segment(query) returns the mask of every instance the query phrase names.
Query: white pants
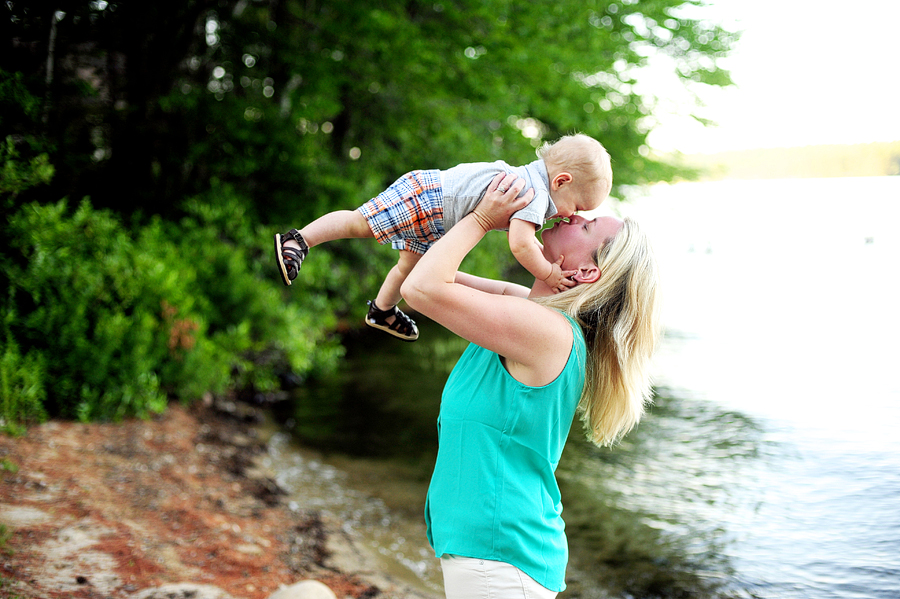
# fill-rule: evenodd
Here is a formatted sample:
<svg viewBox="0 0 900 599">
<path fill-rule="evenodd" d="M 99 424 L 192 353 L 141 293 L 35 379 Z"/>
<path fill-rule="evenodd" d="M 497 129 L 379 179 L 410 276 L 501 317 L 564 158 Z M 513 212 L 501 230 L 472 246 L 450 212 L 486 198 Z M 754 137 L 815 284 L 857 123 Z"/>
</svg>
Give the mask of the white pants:
<svg viewBox="0 0 900 599">
<path fill-rule="evenodd" d="M 519 569 L 509 563 L 448 555 L 444 555 L 441 559 L 446 599 L 555 599 L 557 592 L 548 590 Z"/>
</svg>

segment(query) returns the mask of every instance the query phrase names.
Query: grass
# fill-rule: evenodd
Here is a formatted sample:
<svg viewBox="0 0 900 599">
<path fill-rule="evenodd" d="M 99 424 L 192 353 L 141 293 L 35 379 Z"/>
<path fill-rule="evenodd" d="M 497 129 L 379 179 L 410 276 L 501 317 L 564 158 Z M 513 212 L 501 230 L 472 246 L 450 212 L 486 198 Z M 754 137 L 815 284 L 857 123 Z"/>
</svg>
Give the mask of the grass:
<svg viewBox="0 0 900 599">
<path fill-rule="evenodd" d="M 12 586 L 14 581 L 7 579 L 0 575 L 0 596 L 1 596 L 7 599 L 26 599 L 23 595 L 15 594 L 7 594 L 7 587 Z"/>
<path fill-rule="evenodd" d="M 0 554 L 3 554 L 9 556 L 13 555 L 13 550 L 7 546 L 12 536 L 12 530 L 4 524 L 0 524 Z"/>
</svg>

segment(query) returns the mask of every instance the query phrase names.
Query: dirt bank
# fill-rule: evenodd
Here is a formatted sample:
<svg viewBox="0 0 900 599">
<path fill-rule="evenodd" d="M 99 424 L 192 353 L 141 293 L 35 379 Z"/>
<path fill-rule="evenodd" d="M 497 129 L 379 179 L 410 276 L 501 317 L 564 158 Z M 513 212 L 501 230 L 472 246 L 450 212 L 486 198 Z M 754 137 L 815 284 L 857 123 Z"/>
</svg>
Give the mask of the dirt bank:
<svg viewBox="0 0 900 599">
<path fill-rule="evenodd" d="M 186 582 L 217 587 L 236 599 L 265 599 L 281 585 L 312 578 L 327 584 L 339 598 L 422 597 L 372 570 L 369 561 L 340 530 L 340 523 L 330 522 L 315 510 L 289 510 L 274 479 L 255 466 L 256 459 L 265 447 L 255 437 L 246 414 L 199 404 L 189 409 L 174 405 L 163 415 L 145 421 L 135 420 L 114 424 L 86 424 L 56 421 L 32 428 L 23 438 L 0 437 L 0 580 L 0 597 L 31 599 L 128 598 L 148 588 Z"/>
</svg>

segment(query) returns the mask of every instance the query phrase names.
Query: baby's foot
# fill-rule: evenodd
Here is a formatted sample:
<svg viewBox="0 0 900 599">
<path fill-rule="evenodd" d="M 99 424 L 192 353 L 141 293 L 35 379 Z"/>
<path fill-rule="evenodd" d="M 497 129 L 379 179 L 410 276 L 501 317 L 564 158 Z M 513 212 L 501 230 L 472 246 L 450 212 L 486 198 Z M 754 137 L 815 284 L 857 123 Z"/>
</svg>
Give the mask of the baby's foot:
<svg viewBox="0 0 900 599">
<path fill-rule="evenodd" d="M 276 258 L 276 263 L 285 285 L 289 286 L 296 277 L 303 262 L 309 251 L 309 247 L 298 230 L 292 228 L 288 233 L 282 234 L 275 234 L 274 238 Z"/>
<path fill-rule="evenodd" d="M 418 330 L 414 321 L 395 306 L 387 310 L 382 310 L 377 307 L 374 301 L 368 301 L 369 310 L 365 321 L 367 325 L 384 331 L 394 336 L 406 341 L 415 341 L 418 337 Z"/>
</svg>

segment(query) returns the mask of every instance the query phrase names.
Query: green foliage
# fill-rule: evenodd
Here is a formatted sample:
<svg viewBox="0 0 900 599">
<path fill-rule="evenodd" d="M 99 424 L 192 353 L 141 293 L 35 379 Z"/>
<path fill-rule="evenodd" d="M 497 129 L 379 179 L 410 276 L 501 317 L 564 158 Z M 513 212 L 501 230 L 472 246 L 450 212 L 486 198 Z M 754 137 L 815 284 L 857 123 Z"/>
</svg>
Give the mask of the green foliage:
<svg viewBox="0 0 900 599">
<path fill-rule="evenodd" d="M 24 432 L 23 425 L 40 422 L 46 419 L 46 413 L 43 406 L 46 396 L 45 382 L 46 372 L 43 355 L 37 352 L 31 352 L 25 356 L 21 355 L 18 347 L 7 330 L 7 338 L 0 349 L 0 431 L 9 434 L 18 435 Z"/>
<path fill-rule="evenodd" d="M 12 555 L 13 551 L 7 546 L 12 537 L 12 533 L 11 529 L 4 524 L 0 524 L 0 553 L 4 554 L 8 556 Z"/>
<path fill-rule="evenodd" d="M 276 374 L 289 372 L 301 374 L 319 369 L 329 370 L 341 353 L 337 341 L 330 334 L 336 323 L 334 312 L 325 295 L 315 290 L 304 292 L 296 302 L 288 302 L 275 271 L 272 242 L 274 232 L 255 223 L 247 214 L 246 204 L 227 187 L 219 187 L 204 198 L 191 200 L 184 205 L 188 216 L 167 232 L 170 238 L 178 236 L 178 253 L 189 256 L 195 275 L 195 292 L 208 319 L 208 338 L 239 360 L 232 365 L 234 382 L 241 387 L 251 386 L 257 390 L 270 391 L 276 388 Z M 327 275 L 327 260 L 318 260 L 320 268 L 304 266 L 304 283 L 314 285 Z"/>
<path fill-rule="evenodd" d="M 0 197 L 4 198 L 3 203 L 5 208 L 10 208 L 15 197 L 21 192 L 36 185 L 49 183 L 54 173 L 54 168 L 49 162 L 49 156 L 45 153 L 34 156 L 25 162 L 21 160 L 12 137 L 7 135 L 4 143 L 0 144 Z"/>
<path fill-rule="evenodd" d="M 0 68 L 0 118 L 0 130 L 5 136 L 15 131 L 20 133 L 23 125 L 36 122 L 40 111 L 40 99 L 31 92 L 26 84 L 24 75 L 20 72 L 8 72 Z"/>
<path fill-rule="evenodd" d="M 703 17 L 703 0 L 612 1 L 588 0 L 512 4 L 499 0 L 397 3 L 363 0 L 341 2 L 166 0 L 148 3 L 74 1 L 60 12 L 29 10 L 23 2 L 7 3 L 9 36 L 0 41 L 0 200 L 13 218 L 0 225 L 0 284 L 9 291 L 2 301 L 5 364 L 17 370 L 15 420 L 41 397 L 47 414 L 86 418 L 117 418 L 161 410 L 168 396 L 188 399 L 207 391 L 238 389 L 251 393 L 275 391 L 282 376 L 328 371 L 342 353 L 332 333 L 360 320 L 397 253 L 366 240 L 336 242 L 314 248 L 298 280 L 286 290 L 273 275 L 271 234 L 304 224 L 328 211 L 358 207 L 405 171 L 501 158 L 516 164 L 531 162 L 540 143 L 577 130 L 596 137 L 611 151 L 617 185 L 670 179 L 678 167 L 649 154 L 644 144 L 653 124 L 654 99 L 638 93 L 637 72 L 650 56 L 665 56 L 685 83 L 726 86 L 731 81 L 718 64 L 736 38 Z M 484 275 L 518 276 L 503 235 L 490 235 L 463 265 Z M 92 198 L 71 212 L 59 197 Z"/>
<path fill-rule="evenodd" d="M 8 325 L 19 344 L 41 353 L 52 385 L 47 385 L 50 412 L 83 419 L 102 418 L 119 419 L 127 415 L 145 415 L 162 410 L 166 404 L 155 369 L 164 333 L 159 314 L 161 298 L 176 296 L 170 300 L 177 305 L 185 293 L 177 284 L 177 274 L 167 273 L 163 263 L 137 250 L 117 221 L 107 213 L 94 211 L 86 201 L 69 217 L 65 202 L 47 206 L 27 205 L 10 220 L 11 247 L 19 252 L 5 267 L 11 296 L 5 309 L 16 316 Z"/>
<path fill-rule="evenodd" d="M 58 172 L 58 197 L 92 195 L 95 205 L 171 215 L 184 196 L 204 194 L 217 182 L 231 184 L 239 194 L 253 199 L 252 218 L 280 222 L 288 216 L 302 222 L 330 209 L 356 206 L 410 168 L 444 168 L 460 162 L 502 158 L 519 163 L 534 160 L 534 147 L 577 129 L 601 140 L 613 155 L 617 185 L 671 179 L 676 168 L 647 154 L 646 137 L 654 125 L 655 97 L 639 91 L 640 68 L 653 56 L 669 63 L 675 75 L 690 85 L 729 85 L 729 74 L 718 65 L 738 37 L 705 18 L 703 0 L 614 1 L 610 0 L 566 0 L 512 4 L 504 0 L 464 0 L 445 2 L 348 0 L 340 3 L 174 0 L 149 3 L 97 3 L 83 0 L 68 6 L 62 19 L 52 24 L 50 11 L 26 11 L 19 2 L 10 6 L 10 28 L 17 42 L 0 61 L 0 68 L 20 70 L 34 97 L 47 97 L 45 113 L 55 150 L 50 157 Z M 46 72 L 44 45 L 51 25 L 58 30 L 56 53 L 56 71 Z"/>
<path fill-rule="evenodd" d="M 39 382 L 31 396 L 38 397 L 45 390 L 47 412 L 87 420 L 144 416 L 164 409 L 169 394 L 187 401 L 207 391 L 221 392 L 230 387 L 266 392 L 278 387 L 277 375 L 330 367 L 339 354 L 338 345 L 326 337 L 330 321 L 327 303 L 313 294 L 301 308 L 283 302 L 270 271 L 263 274 L 252 244 L 262 233 L 247 224 L 235 203 L 225 200 L 217 209 L 208 204 L 178 225 L 157 219 L 131 237 L 109 212 L 95 210 L 85 201 L 70 215 L 65 202 L 44 206 L 29 204 L 12 217 L 9 228 L 12 253 L 4 258 L 3 272 L 11 287 L 2 311 L 11 341 L 6 350 L 12 365 L 29 365 L 30 382 Z M 25 358 L 19 358 L 12 348 L 29 347 Z M 4 417 L 13 422 L 18 413 L 6 413 Z M 216 226 L 233 221 L 231 229 Z"/>
<path fill-rule="evenodd" d="M 0 136 L 3 140 L 0 144 L 0 196 L 4 210 L 12 208 L 18 195 L 27 189 L 50 182 L 54 173 L 54 168 L 49 161 L 49 155 L 44 151 L 35 134 L 40 108 L 40 101 L 28 88 L 21 72 L 9 73 L 0 68 Z"/>
<path fill-rule="evenodd" d="M 181 110 L 196 104 L 209 119 L 203 136 L 215 156 L 217 176 L 238 186 L 257 185 L 266 206 L 304 221 L 324 211 L 320 199 L 327 198 L 330 208 L 356 205 L 410 168 L 444 168 L 460 162 L 503 158 L 514 163 L 531 162 L 536 146 L 577 129 L 601 140 L 613 155 L 617 183 L 633 184 L 673 177 L 676 169 L 647 155 L 645 144 L 655 100 L 636 92 L 636 71 L 650 55 L 664 54 L 684 81 L 721 85 L 731 82 L 717 64 L 736 36 L 679 8 L 694 8 L 702 3 L 677 0 L 635 3 L 565 1 L 552 4 L 499 2 L 403 3 L 347 2 L 339 8 L 288 0 L 277 4 L 251 4 L 236 12 L 216 11 L 206 16 L 217 27 L 213 52 L 195 56 L 208 66 L 195 72 L 211 78 L 198 81 L 194 73 L 181 73 L 178 100 Z"/>
</svg>

